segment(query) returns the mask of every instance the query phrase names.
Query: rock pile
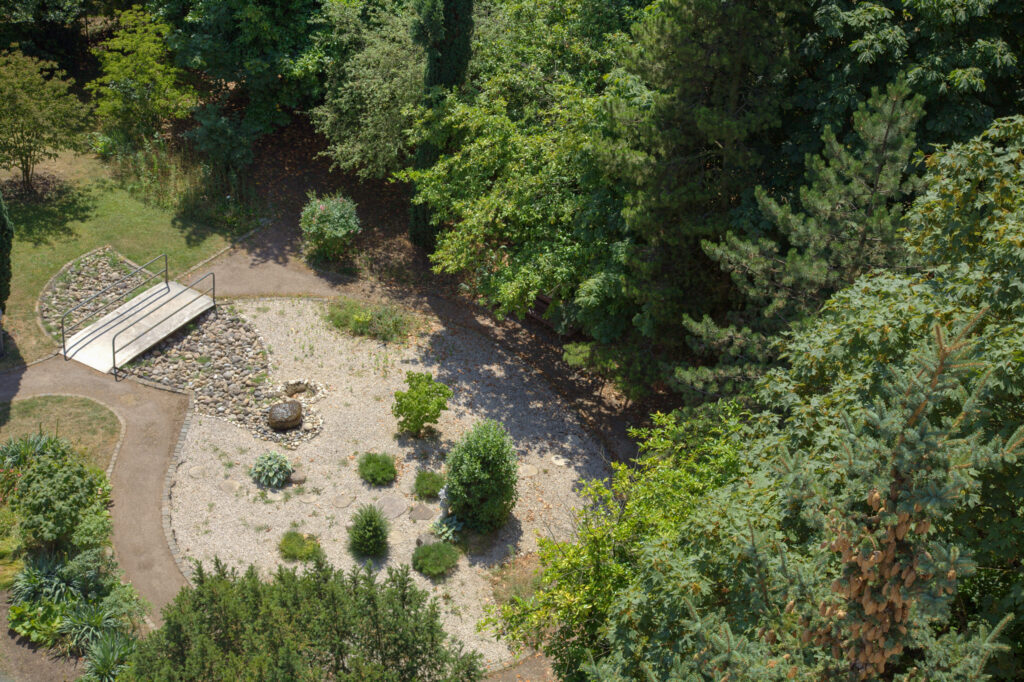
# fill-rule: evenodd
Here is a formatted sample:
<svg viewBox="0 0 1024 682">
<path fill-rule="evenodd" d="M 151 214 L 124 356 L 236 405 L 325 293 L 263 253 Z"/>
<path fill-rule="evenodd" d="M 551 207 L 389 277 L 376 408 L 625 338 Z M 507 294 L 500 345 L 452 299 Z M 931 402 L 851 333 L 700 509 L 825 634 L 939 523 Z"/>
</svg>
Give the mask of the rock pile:
<svg viewBox="0 0 1024 682">
<path fill-rule="evenodd" d="M 257 437 L 291 448 L 316 436 L 322 428 L 322 417 L 309 406 L 323 395 L 324 387 L 311 381 L 295 382 L 303 385 L 301 392 L 293 386 L 290 401 L 299 406 L 299 422 L 285 430 L 275 430 L 269 425 L 270 407 L 287 398 L 286 385 L 272 386 L 268 384 L 269 364 L 264 344 L 252 326 L 236 314 L 221 308 L 217 313 L 211 310 L 166 339 L 131 363 L 128 369 L 137 375 L 158 383 L 194 392 L 196 411 L 228 420 L 249 430 Z"/>
<path fill-rule="evenodd" d="M 61 273 L 41 295 L 39 303 L 39 311 L 44 324 L 51 332 L 59 336 L 61 317 L 65 312 L 128 275 L 135 268 L 109 246 L 80 257 Z M 111 303 L 119 296 L 141 284 L 150 275 L 140 272 L 69 316 L 67 322 L 69 326 L 82 322 L 81 327 L 99 312 L 106 314 L 118 306 Z M 152 284 L 158 283 L 154 277 Z M 103 308 L 110 302 L 110 307 Z"/>
</svg>

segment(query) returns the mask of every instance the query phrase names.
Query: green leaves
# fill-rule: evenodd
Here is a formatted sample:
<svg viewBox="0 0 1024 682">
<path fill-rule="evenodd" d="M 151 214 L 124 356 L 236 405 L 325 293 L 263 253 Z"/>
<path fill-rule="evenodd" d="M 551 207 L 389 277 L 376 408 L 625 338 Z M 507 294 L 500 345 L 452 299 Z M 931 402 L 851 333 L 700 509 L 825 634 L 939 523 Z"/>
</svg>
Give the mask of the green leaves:
<svg viewBox="0 0 1024 682">
<path fill-rule="evenodd" d="M 474 425 L 453 447 L 446 457 L 446 491 L 450 513 L 464 522 L 468 527 L 481 532 L 491 532 L 504 525 L 518 498 L 518 460 L 510 437 L 502 425 L 494 420 L 485 420 Z"/>
<path fill-rule="evenodd" d="M 396 391 L 392 412 L 398 419 L 399 430 L 413 436 L 421 436 L 426 424 L 437 424 L 442 411 L 447 409 L 447 402 L 453 395 L 452 390 L 445 384 L 435 381 L 429 373 L 410 372 L 406 374 L 407 391 Z"/>
</svg>

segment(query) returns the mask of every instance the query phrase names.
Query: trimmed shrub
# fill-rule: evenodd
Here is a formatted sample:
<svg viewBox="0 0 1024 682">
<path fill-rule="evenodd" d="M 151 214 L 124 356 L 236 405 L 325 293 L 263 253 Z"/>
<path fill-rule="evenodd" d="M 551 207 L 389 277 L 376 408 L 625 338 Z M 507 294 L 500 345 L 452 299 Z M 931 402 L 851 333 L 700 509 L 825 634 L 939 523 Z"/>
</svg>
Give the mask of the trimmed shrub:
<svg viewBox="0 0 1024 682">
<path fill-rule="evenodd" d="M 280 488 L 286 483 L 294 468 L 285 455 L 273 451 L 260 454 L 249 473 L 258 486 L 270 488 Z"/>
<path fill-rule="evenodd" d="M 444 476 L 440 473 L 426 470 L 422 470 L 417 473 L 414 485 L 414 491 L 417 497 L 421 499 L 429 499 L 436 498 L 444 485 Z"/>
<path fill-rule="evenodd" d="M 342 299 L 331 304 L 327 309 L 326 318 L 329 324 L 338 329 L 347 331 L 353 335 L 369 337 L 385 342 L 399 342 L 407 337 L 413 326 L 413 318 L 399 307 L 388 304 L 368 304 L 352 300 Z"/>
<path fill-rule="evenodd" d="M 486 420 L 476 424 L 453 448 L 447 456 L 447 479 L 446 488 L 450 511 L 472 529 L 483 532 L 490 532 L 502 526 L 506 521 L 518 498 L 517 487 L 517 459 L 511 440 L 503 426 L 494 420 Z"/>
<path fill-rule="evenodd" d="M 373 485 L 387 485 L 393 482 L 397 475 L 393 457 L 387 454 L 368 452 L 361 455 L 358 461 L 358 473 L 364 481 Z"/>
<path fill-rule="evenodd" d="M 41 456 L 25 471 L 12 498 L 14 510 L 21 516 L 20 531 L 25 546 L 30 549 L 39 548 L 58 550 L 69 547 L 82 519 L 93 513 L 105 513 L 109 492 L 101 474 L 91 472 L 82 464 L 62 453 Z"/>
<path fill-rule="evenodd" d="M 364 557 L 380 557 L 386 553 L 388 546 L 387 538 L 389 530 L 388 522 L 378 508 L 373 505 L 364 505 L 359 508 L 354 516 L 352 525 L 349 529 L 349 547 L 353 554 Z"/>
<path fill-rule="evenodd" d="M 306 253 L 310 258 L 322 260 L 340 260 L 348 254 L 353 240 L 361 229 L 354 202 L 340 194 L 323 197 L 317 197 L 315 193 L 309 193 L 308 201 L 301 214 L 300 223 Z"/>
<path fill-rule="evenodd" d="M 438 542 L 419 546 L 413 553 L 412 562 L 413 568 L 419 572 L 429 577 L 434 578 L 440 577 L 458 563 L 459 553 L 455 546 L 447 542 Z"/>
<path fill-rule="evenodd" d="M 315 537 L 304 534 L 294 530 L 290 530 L 284 534 L 279 542 L 279 552 L 284 559 L 294 561 L 310 561 L 323 553 L 320 545 Z"/>
<path fill-rule="evenodd" d="M 447 408 L 447 400 L 453 396 L 452 390 L 445 384 L 435 381 L 429 373 L 410 372 L 406 374 L 407 391 L 397 391 L 392 409 L 393 415 L 399 419 L 398 426 L 401 431 L 413 436 L 420 436 L 427 423 L 437 423 L 441 412 Z"/>
</svg>

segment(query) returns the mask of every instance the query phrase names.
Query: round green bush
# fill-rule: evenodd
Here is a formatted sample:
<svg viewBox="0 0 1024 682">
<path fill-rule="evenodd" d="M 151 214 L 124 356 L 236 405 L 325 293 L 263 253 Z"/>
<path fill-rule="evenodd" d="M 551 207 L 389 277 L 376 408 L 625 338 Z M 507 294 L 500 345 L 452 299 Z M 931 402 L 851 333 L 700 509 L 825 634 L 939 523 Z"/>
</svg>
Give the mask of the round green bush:
<svg viewBox="0 0 1024 682">
<path fill-rule="evenodd" d="M 412 562 L 414 569 L 427 576 L 434 578 L 442 576 L 458 562 L 459 552 L 455 546 L 447 542 L 438 542 L 419 546 L 414 552 Z"/>
<path fill-rule="evenodd" d="M 354 202 L 339 194 L 318 198 L 315 193 L 309 193 L 309 199 L 300 216 L 300 226 L 307 255 L 314 259 L 337 260 L 345 257 L 351 247 L 352 241 L 361 229 Z"/>
<path fill-rule="evenodd" d="M 373 485 L 386 485 L 391 483 L 396 479 L 397 473 L 392 456 L 379 453 L 367 452 L 360 456 L 358 463 L 358 473 L 364 481 Z"/>
<path fill-rule="evenodd" d="M 323 552 L 316 538 L 299 532 L 294 530 L 290 530 L 284 534 L 279 542 L 279 551 L 282 557 L 287 560 L 300 561 L 310 561 Z"/>
<path fill-rule="evenodd" d="M 250 470 L 249 474 L 258 485 L 269 488 L 280 488 L 286 483 L 294 468 L 285 456 L 273 451 L 260 454 L 254 465 Z"/>
<path fill-rule="evenodd" d="M 387 539 L 389 528 L 389 524 L 377 507 L 372 505 L 363 505 L 358 509 L 353 518 L 353 522 L 348 531 L 349 535 L 349 548 L 355 556 L 372 557 L 380 557 L 386 553 L 388 545 Z"/>
<path fill-rule="evenodd" d="M 444 476 L 438 472 L 422 470 L 417 473 L 414 485 L 414 492 L 418 498 L 423 499 L 436 498 L 444 485 Z"/>
<path fill-rule="evenodd" d="M 506 521 L 518 498 L 517 485 L 517 459 L 511 439 L 502 425 L 494 420 L 486 420 L 475 425 L 450 451 L 446 460 L 447 466 L 446 488 L 450 512 L 463 521 L 468 528 L 482 532 L 490 532 L 502 526 Z"/>
</svg>

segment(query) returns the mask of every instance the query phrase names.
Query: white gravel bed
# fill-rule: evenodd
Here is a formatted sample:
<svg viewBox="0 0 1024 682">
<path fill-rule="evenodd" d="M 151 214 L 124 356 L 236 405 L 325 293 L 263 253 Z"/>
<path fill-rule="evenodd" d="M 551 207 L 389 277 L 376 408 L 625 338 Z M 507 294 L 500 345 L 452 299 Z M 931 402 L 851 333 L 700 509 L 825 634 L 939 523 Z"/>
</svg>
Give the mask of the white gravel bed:
<svg viewBox="0 0 1024 682">
<path fill-rule="evenodd" d="M 489 546 L 472 550 L 443 581 L 434 582 L 413 571 L 419 585 L 437 595 L 447 631 L 484 655 L 488 665 L 509 659 L 511 653 L 488 632 L 477 632 L 477 626 L 493 596 L 489 573 L 511 554 L 537 551 L 537 536 L 569 539 L 582 482 L 608 475 L 600 443 L 583 429 L 579 420 L 538 375 L 475 333 L 431 321 L 422 335 L 406 346 L 347 336 L 323 321 L 324 302 L 301 299 L 242 301 L 234 306 L 256 329 L 269 347 L 272 382 L 309 378 L 326 386 L 328 392 L 316 405 L 324 421 L 320 436 L 286 453 L 293 463 L 301 464 L 308 478 L 304 485 L 268 495 L 253 484 L 247 473 L 258 455 L 274 447 L 232 423 L 198 413 L 192 421 L 171 491 L 171 525 L 180 551 L 187 558 L 210 563 L 214 556 L 241 568 L 253 563 L 267 576 L 281 563 L 276 543 L 291 526 L 317 536 L 332 565 L 349 570 L 356 562 L 347 549 L 347 523 L 360 504 L 386 501 L 404 511 L 391 520 L 390 552 L 377 568 L 410 563 L 417 536 L 428 531 L 431 520 L 412 521 L 408 511 L 417 505 L 412 486 L 418 468 L 440 469 L 447 449 L 478 420 L 491 417 L 506 425 L 520 456 L 520 498 L 511 519 Z M 428 371 L 455 391 L 433 439 L 419 440 L 399 436 L 391 408 L 394 391 L 404 389 L 405 371 Z M 395 455 L 399 476 L 393 485 L 378 489 L 361 482 L 355 469 L 356 456 L 369 450 Z M 440 506 L 428 503 L 436 518 Z"/>
</svg>

